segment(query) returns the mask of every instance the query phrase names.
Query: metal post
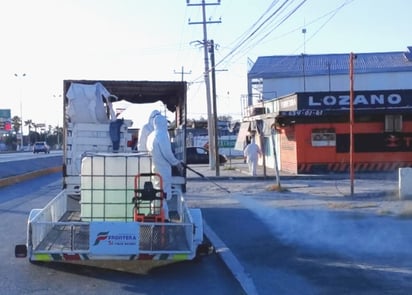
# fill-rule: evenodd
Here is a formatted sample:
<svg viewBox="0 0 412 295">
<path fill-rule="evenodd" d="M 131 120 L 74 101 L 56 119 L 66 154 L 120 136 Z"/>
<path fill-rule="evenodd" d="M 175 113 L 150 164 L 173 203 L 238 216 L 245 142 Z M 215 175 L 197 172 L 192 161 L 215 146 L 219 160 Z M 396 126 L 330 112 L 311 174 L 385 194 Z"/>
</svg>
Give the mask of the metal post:
<svg viewBox="0 0 412 295">
<path fill-rule="evenodd" d="M 353 64 L 354 60 L 354 54 L 350 52 L 350 116 L 349 120 L 350 126 L 350 157 L 350 186 L 351 196 L 353 196 L 354 192 L 354 154 L 353 156 L 354 150 L 354 138 L 353 134 L 354 116 L 354 108 L 353 104 L 354 96 L 354 76 L 353 78 L 354 72 Z"/>
<path fill-rule="evenodd" d="M 210 45 L 211 65 L 212 69 L 211 73 L 212 77 L 212 95 L 213 117 L 213 124 L 214 146 L 215 164 L 216 162 L 215 168 L 216 176 L 220 176 L 220 161 L 219 157 L 218 138 L 218 127 L 217 120 L 218 122 L 217 113 L 216 88 L 215 67 L 214 41 L 210 39 Z"/>
<path fill-rule="evenodd" d="M 275 138 L 276 134 L 275 123 L 271 125 L 271 138 L 273 149 L 274 156 L 275 162 L 275 166 L 276 180 L 276 184 L 277 188 L 280 188 L 281 185 L 280 180 L 280 175 L 279 170 L 277 157 L 276 146 Z"/>
</svg>

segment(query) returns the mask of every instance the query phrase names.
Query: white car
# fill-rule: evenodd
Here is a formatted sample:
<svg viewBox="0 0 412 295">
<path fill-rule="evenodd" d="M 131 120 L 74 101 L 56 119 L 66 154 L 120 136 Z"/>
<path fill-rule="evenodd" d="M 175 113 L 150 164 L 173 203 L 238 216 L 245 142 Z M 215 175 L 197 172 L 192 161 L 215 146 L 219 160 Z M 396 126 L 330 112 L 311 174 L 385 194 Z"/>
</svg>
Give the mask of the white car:
<svg viewBox="0 0 412 295">
<path fill-rule="evenodd" d="M 50 148 L 45 141 L 38 141 L 40 142 L 36 142 L 33 147 L 33 153 L 37 153 L 44 152 L 46 155 L 46 153 L 50 153 Z"/>
</svg>

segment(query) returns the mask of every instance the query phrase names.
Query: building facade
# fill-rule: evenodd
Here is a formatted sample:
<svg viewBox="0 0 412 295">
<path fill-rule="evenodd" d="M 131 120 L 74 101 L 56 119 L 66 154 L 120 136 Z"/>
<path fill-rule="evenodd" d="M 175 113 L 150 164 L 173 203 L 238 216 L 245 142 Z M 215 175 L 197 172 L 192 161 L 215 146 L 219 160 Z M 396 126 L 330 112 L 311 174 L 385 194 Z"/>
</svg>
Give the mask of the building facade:
<svg viewBox="0 0 412 295">
<path fill-rule="evenodd" d="M 260 164 L 274 168 L 277 164 L 280 170 L 293 173 L 347 172 L 349 168 L 350 148 L 350 134 L 353 134 L 353 147 L 352 154 L 355 171 L 388 171 L 403 167 L 412 167 L 412 47 L 408 47 L 408 52 L 367 53 L 357 54 L 354 63 L 354 85 L 353 100 L 354 120 L 351 128 L 349 120 L 350 101 L 349 82 L 349 54 L 282 56 L 264 57 L 258 58 L 248 75 L 249 91 L 248 100 L 249 108 L 254 106 L 260 110 L 259 114 L 244 118 L 241 128 L 245 133 L 239 132 L 237 147 L 252 133 L 258 134 L 261 146 L 266 155 Z"/>
</svg>

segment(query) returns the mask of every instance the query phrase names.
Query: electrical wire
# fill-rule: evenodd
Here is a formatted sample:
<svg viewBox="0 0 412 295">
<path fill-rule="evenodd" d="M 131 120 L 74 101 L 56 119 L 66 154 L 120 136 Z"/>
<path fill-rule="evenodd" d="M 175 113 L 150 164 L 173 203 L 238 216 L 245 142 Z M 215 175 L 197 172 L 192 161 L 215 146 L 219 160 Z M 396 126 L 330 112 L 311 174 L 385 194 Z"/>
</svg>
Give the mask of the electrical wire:
<svg viewBox="0 0 412 295">
<path fill-rule="evenodd" d="M 250 43 L 248 46 L 237 52 L 232 52 L 224 57 L 224 59 L 220 60 L 218 64 L 221 64 L 222 62 L 226 62 L 225 66 L 231 62 L 235 62 L 242 56 L 244 56 L 244 53 L 250 51 L 250 49 L 263 42 L 265 38 L 266 38 L 276 29 L 274 28 L 270 30 L 270 32 L 265 34 L 265 36 L 261 38 L 256 42 Z M 330 15 L 330 16 L 321 27 L 319 27 L 317 31 L 308 38 L 305 42 L 307 42 L 320 32 L 326 25 L 329 22 L 334 18 L 339 11 L 349 4 L 355 0 L 347 0 L 336 8 L 308 23 L 311 25 L 326 17 Z M 276 39 L 284 37 L 297 31 L 302 29 L 302 25 L 300 27 L 289 32 L 284 34 Z M 302 43 L 294 52 L 295 52 L 304 45 Z M 281 23 L 280 23 L 275 27 L 278 28 Z M 281 21 L 284 23 L 287 18 Z M 297 6 L 300 7 L 299 5 L 304 3 L 301 3 Z M 275 39 L 271 39 L 272 42 Z M 240 57 L 236 58 L 236 55 Z"/>
<path fill-rule="evenodd" d="M 347 0 L 344 4 L 330 11 L 329 11 L 321 16 L 305 24 L 307 25 L 303 26 L 300 26 L 285 33 L 279 36 L 275 36 L 275 37 L 268 40 L 267 41 L 267 42 L 271 42 L 277 40 L 278 40 L 292 34 L 316 23 L 331 14 L 335 14 L 346 5 L 355 0 Z M 260 43 L 262 44 L 266 43 L 264 42 Z M 322 27 L 324 26 L 323 24 Z"/>
<path fill-rule="evenodd" d="M 280 1 L 278 0 L 274 0 L 269 6 L 266 10 L 252 25 L 228 46 L 229 47 L 233 47 L 235 48 L 239 45 L 236 45 L 242 42 L 241 40 L 245 38 L 251 33 L 258 24 L 264 17 L 264 16 L 268 14 L 273 7 Z"/>
<path fill-rule="evenodd" d="M 355 0 L 347 0 L 340 6 L 333 11 L 332 10 L 332 14 L 316 31 L 305 41 L 307 42 L 309 41 L 319 33 L 326 25 L 326 24 L 330 22 L 343 7 L 349 4 Z"/>
<path fill-rule="evenodd" d="M 305 41 L 306 43 L 310 40 L 322 30 L 326 25 L 329 22 L 335 17 L 337 13 L 347 5 L 354 1 L 355 0 L 346 0 L 346 1 L 336 8 L 319 17 L 308 23 L 308 25 L 312 25 L 317 22 L 329 16 L 329 17 L 309 38 Z M 295 32 L 302 29 L 302 26 L 299 27 L 288 32 L 274 39 L 269 40 L 271 41 L 275 40 L 286 36 Z M 301 43 L 296 49 L 292 51 L 292 54 L 295 54 L 298 50 L 304 46 L 304 43 Z M 282 64 L 287 57 L 288 59 L 288 56 L 283 57 L 285 58 L 279 60 L 274 66 Z M 247 48 L 249 49 L 253 46 L 251 44 L 251 46 Z M 259 75 L 259 72 L 254 74 Z"/>
<path fill-rule="evenodd" d="M 257 44 L 258 44 L 262 43 L 265 38 L 266 38 L 275 30 L 294 14 L 306 1 L 307 0 L 303 0 L 305 1 L 300 2 L 298 6 L 296 7 L 290 12 L 275 26 L 268 32 L 253 44 L 252 46 L 254 46 Z"/>
<path fill-rule="evenodd" d="M 295 1 L 284 0 L 279 7 L 276 7 L 280 0 L 274 0 L 269 6 L 251 26 L 230 44 L 235 44 L 233 48 L 216 63 L 215 67 L 219 66 L 223 64 L 227 67 L 232 63 L 235 62 L 246 53 L 269 37 L 270 35 L 290 18 L 304 5 L 307 0 L 300 1 L 297 5 L 292 7 L 291 10 L 287 10 Z M 310 22 L 308 25 L 311 25 L 330 15 L 330 16 L 305 42 L 309 41 L 317 35 L 336 15 L 344 7 L 355 0 L 346 0 L 346 1 L 333 10 Z M 204 78 L 204 73 L 191 81 L 193 83 L 199 82 Z M 301 26 L 277 38 L 281 38 L 293 33 L 302 28 Z M 295 52 L 304 45 L 302 44 L 295 50 Z M 286 14 L 282 18 L 282 13 Z M 263 36 L 258 34 L 263 33 Z M 273 26 L 276 21 L 277 23 Z M 276 9 L 272 11 L 275 7 Z"/>
<path fill-rule="evenodd" d="M 216 65 L 217 66 L 223 63 L 225 60 L 231 56 L 233 56 L 235 52 L 240 50 L 242 46 L 254 36 L 267 22 L 278 14 L 281 10 L 289 1 L 290 0 L 286 0 L 271 14 L 245 38 L 238 43 L 223 59 L 219 61 Z"/>
<path fill-rule="evenodd" d="M 275 7 L 278 2 L 278 0 L 274 0 L 271 4 L 266 10 L 259 18 L 248 30 L 248 31 L 253 30 L 249 34 L 245 33 L 241 34 L 248 36 L 241 40 L 240 40 L 226 56 L 215 65 L 215 67 L 216 67 L 224 62 L 227 58 L 231 56 L 243 46 L 246 42 L 252 38 L 254 38 L 255 34 L 270 21 L 273 17 L 277 16 L 277 14 L 282 12 L 282 10 L 286 7 L 290 0 L 284 0 L 276 10 L 266 17 L 261 24 L 257 25 L 262 18 L 267 14 Z M 194 82 L 202 78 L 202 76 L 200 76 L 196 78 L 192 81 Z M 292 0 L 291 3 L 292 3 L 296 0 Z M 303 0 L 304 3 L 307 0 Z"/>
</svg>

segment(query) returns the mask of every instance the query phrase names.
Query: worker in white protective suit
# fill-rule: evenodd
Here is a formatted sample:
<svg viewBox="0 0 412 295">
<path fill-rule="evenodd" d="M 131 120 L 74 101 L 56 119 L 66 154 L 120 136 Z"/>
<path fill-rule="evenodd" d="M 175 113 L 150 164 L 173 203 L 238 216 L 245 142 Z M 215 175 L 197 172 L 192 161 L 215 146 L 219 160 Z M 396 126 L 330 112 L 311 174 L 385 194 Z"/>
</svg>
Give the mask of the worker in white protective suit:
<svg viewBox="0 0 412 295">
<path fill-rule="evenodd" d="M 258 160 L 258 159 L 262 154 L 260 147 L 255 143 L 255 139 L 253 137 L 251 141 L 245 148 L 244 151 L 244 157 L 245 157 L 248 164 L 249 171 L 250 175 L 255 176 L 256 176 L 256 171 Z"/>
<path fill-rule="evenodd" d="M 140 152 L 146 152 L 147 150 L 147 139 L 149 135 L 154 129 L 153 123 L 153 119 L 158 115 L 161 115 L 160 111 L 156 110 L 153 110 L 150 115 L 148 121 L 142 128 L 140 133 L 137 147 L 137 151 Z"/>
<path fill-rule="evenodd" d="M 152 157 L 152 168 L 154 173 L 159 173 L 162 178 L 163 184 L 163 189 L 166 199 L 163 203 L 163 207 L 165 214 L 165 219 L 168 220 L 169 216 L 167 201 L 172 198 L 172 166 L 176 166 L 181 171 L 183 170 L 183 166 L 180 160 L 175 157 L 172 151 L 167 125 L 167 119 L 163 115 L 159 114 L 153 120 L 154 131 L 147 137 L 147 149 Z M 154 184 L 158 187 L 160 185 Z"/>
</svg>

